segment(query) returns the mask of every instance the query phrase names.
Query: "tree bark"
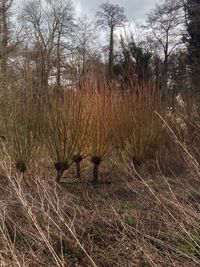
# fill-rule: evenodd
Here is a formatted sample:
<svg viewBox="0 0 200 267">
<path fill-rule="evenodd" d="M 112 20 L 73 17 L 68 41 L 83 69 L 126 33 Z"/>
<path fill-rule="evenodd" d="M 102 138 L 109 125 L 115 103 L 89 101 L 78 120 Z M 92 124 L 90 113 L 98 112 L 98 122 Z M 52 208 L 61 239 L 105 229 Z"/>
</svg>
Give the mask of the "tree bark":
<svg viewBox="0 0 200 267">
<path fill-rule="evenodd" d="M 112 80 L 113 76 L 113 60 L 114 56 L 113 58 L 114 46 L 114 29 L 115 28 L 111 27 L 110 32 L 110 37 L 109 52 L 109 67 L 108 65 L 109 71 L 109 76 Z"/>
<path fill-rule="evenodd" d="M 99 165 L 95 164 L 94 163 L 93 174 L 93 178 L 92 183 L 95 185 L 97 185 L 99 181 L 99 174 L 98 176 L 99 172 Z"/>
<path fill-rule="evenodd" d="M 60 183 L 60 181 L 63 175 L 63 170 L 57 170 L 56 182 L 59 183 Z"/>
<path fill-rule="evenodd" d="M 78 178 L 80 179 L 81 177 L 80 171 L 81 167 L 80 169 L 80 163 L 82 162 L 78 161 L 76 163 L 77 177 Z"/>
<path fill-rule="evenodd" d="M 8 55 L 8 41 L 9 37 L 7 19 L 7 9 L 5 5 L 3 5 L 2 9 L 1 13 L 2 11 L 2 33 L 1 50 L 2 48 L 1 55 L 1 67 L 2 79 L 3 87 L 5 88 L 7 81 L 7 73 Z"/>
<path fill-rule="evenodd" d="M 169 55 L 168 48 L 168 44 L 167 42 L 166 47 L 164 54 L 165 54 L 164 59 L 163 75 L 163 86 L 167 88 L 168 78 L 168 64 L 169 66 L 168 61 Z"/>
<path fill-rule="evenodd" d="M 61 34 L 59 30 L 58 34 L 57 45 L 57 69 L 56 78 L 57 90 L 60 91 L 61 83 L 61 63 L 60 48 L 60 40 Z"/>
<path fill-rule="evenodd" d="M 80 179 L 81 177 L 81 175 L 80 170 L 81 170 L 80 166 L 81 162 L 83 159 L 83 157 L 79 154 L 75 155 L 74 154 L 73 161 L 76 165 L 77 176 L 76 177 Z"/>
<path fill-rule="evenodd" d="M 92 183 L 95 185 L 97 185 L 99 181 L 99 166 L 101 162 L 101 158 L 98 156 L 93 156 L 92 159 L 92 163 L 94 164 L 93 171 L 93 178 Z"/>
<path fill-rule="evenodd" d="M 60 162 L 54 163 L 55 168 L 57 171 L 56 181 L 59 183 L 63 175 L 64 171 L 68 169 L 69 167 L 68 162 L 64 161 L 62 162 Z"/>
</svg>

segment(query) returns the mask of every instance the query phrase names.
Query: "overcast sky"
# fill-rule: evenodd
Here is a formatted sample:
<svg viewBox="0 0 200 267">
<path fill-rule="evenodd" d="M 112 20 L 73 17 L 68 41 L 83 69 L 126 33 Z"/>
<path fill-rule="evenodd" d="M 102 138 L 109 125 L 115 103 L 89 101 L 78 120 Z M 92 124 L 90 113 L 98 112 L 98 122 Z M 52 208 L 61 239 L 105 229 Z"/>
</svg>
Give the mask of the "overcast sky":
<svg viewBox="0 0 200 267">
<path fill-rule="evenodd" d="M 125 13 L 128 18 L 129 21 L 138 23 L 145 20 L 146 16 L 146 14 L 154 8 L 157 2 L 158 3 L 162 1 L 160 0 L 109 0 L 109 2 L 113 4 L 117 4 L 125 8 Z M 74 5 L 77 14 L 80 15 L 86 15 L 90 18 L 93 19 L 99 7 L 102 3 L 108 1 L 106 0 L 71 0 Z M 23 2 L 27 1 L 25 0 L 14 0 L 14 4 L 15 2 L 20 9 L 21 7 Z"/>
<path fill-rule="evenodd" d="M 113 4 L 117 4 L 125 8 L 125 13 L 130 21 L 141 22 L 139 21 L 145 20 L 146 15 L 149 11 L 155 7 L 156 3 L 157 3 L 161 2 L 158 0 L 110 0 L 109 2 Z M 74 0 L 75 6 L 76 9 L 78 13 L 82 13 L 83 15 L 94 16 L 101 3 L 107 1 L 97 0 Z"/>
</svg>

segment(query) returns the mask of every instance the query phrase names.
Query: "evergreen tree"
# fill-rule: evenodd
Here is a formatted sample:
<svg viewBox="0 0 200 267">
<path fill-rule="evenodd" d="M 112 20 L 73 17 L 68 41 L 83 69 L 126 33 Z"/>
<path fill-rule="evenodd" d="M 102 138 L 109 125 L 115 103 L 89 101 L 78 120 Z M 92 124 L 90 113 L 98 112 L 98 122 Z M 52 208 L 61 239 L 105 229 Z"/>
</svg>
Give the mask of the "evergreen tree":
<svg viewBox="0 0 200 267">
<path fill-rule="evenodd" d="M 188 0 L 187 6 L 188 12 L 188 36 L 189 34 L 188 43 L 188 47 L 189 61 L 191 69 L 192 79 L 192 84 L 195 90 L 196 89 L 200 86 L 200 1 L 198 0 Z"/>
</svg>

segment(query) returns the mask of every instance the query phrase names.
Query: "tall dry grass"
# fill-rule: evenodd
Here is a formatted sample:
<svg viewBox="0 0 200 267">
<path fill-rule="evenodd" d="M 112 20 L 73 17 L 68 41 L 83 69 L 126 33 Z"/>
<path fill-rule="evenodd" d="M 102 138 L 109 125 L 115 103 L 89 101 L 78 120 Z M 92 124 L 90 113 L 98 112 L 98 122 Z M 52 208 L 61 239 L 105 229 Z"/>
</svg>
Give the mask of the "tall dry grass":
<svg viewBox="0 0 200 267">
<path fill-rule="evenodd" d="M 35 117 L 39 108 L 32 98 L 16 98 L 4 106 L 5 113 L 2 112 L 2 128 L 6 138 L 3 144 L 7 157 L 2 157 L 0 161 L 2 174 L 0 189 L 0 261 L 3 266 L 109 266 L 175 266 L 194 267 L 200 265 L 200 228 L 199 205 L 200 194 L 198 149 L 199 133 L 199 109 L 176 109 L 171 118 L 165 118 L 165 103 L 162 102 L 160 93 L 143 88 L 138 92 L 122 94 L 118 90 L 106 92 L 104 87 L 97 91 L 97 86 L 93 83 L 91 93 L 67 92 L 63 98 L 50 97 L 46 100 L 41 100 L 39 107 L 40 116 Z M 92 186 L 80 183 L 60 186 L 52 180 L 47 170 L 45 172 L 49 179 L 42 179 L 43 174 L 36 170 L 31 175 L 28 187 L 9 167 L 22 161 L 27 168 L 36 157 L 38 150 L 42 145 L 54 164 L 57 172 L 57 180 L 60 181 L 64 171 L 79 157 L 84 158 L 89 155 L 94 167 L 94 183 L 99 182 L 98 169 L 102 161 L 113 158 L 114 166 L 108 175 L 114 182 L 110 185 L 99 186 L 97 191 Z M 181 155 L 187 164 L 187 172 L 178 177 L 174 175 L 167 178 L 159 169 L 152 175 L 147 172 L 140 173 L 132 163 L 136 166 L 156 156 L 157 151 L 165 139 L 166 131 Z M 115 151 L 116 147 L 119 153 L 126 154 L 126 161 L 120 162 L 120 158 L 116 158 Z M 174 120 L 180 117 L 184 121 L 184 128 Z M 174 165 L 179 155 L 173 154 Z M 25 169 L 19 164 L 18 168 L 22 173 Z M 135 180 L 135 172 L 139 179 Z M 80 164 L 78 170 L 80 175 Z"/>
<path fill-rule="evenodd" d="M 0 190 L 4 199 L 0 206 L 1 211 L 0 222 L 0 236 L 3 241 L 0 245 L 1 261 L 10 266 L 68 266 L 72 265 L 87 266 L 159 266 L 192 267 L 199 266 L 199 232 L 200 228 L 199 205 L 199 181 L 195 180 L 193 176 L 177 177 L 170 178 L 163 175 L 151 176 L 147 173 L 142 175 L 138 173 L 139 180 L 135 181 L 135 171 L 132 164 L 126 163 L 122 166 L 116 165 L 118 172 L 117 179 L 122 179 L 123 183 L 113 184 L 112 188 L 106 187 L 100 187 L 97 193 L 90 186 L 86 188 L 76 185 L 76 191 L 72 188 L 62 188 L 53 181 L 42 181 L 39 173 L 35 173 L 31 180 L 31 188 L 25 187 L 20 179 L 14 176 L 7 163 L 1 162 L 1 166 L 6 174 L 6 178 L 2 179 Z"/>
<path fill-rule="evenodd" d="M 100 81 L 92 79 L 83 84 L 82 91 L 67 89 L 63 96 L 49 95 L 36 100 L 34 97 L 18 98 L 7 106 L 6 105 L 8 117 L 4 116 L 5 132 L 9 132 L 6 121 L 10 121 L 10 132 L 15 139 L 8 143 L 11 150 L 11 144 L 13 148 L 12 154 L 15 159 L 17 168 L 24 172 L 28 164 L 34 156 L 34 150 L 44 146 L 47 153 L 53 162 L 57 173 L 56 181 L 60 181 L 65 171 L 74 163 L 76 164 L 77 173 L 77 177 L 81 177 L 80 168 L 81 161 L 89 155 L 94 166 L 93 171 L 93 183 L 98 183 L 99 164 L 105 159 L 113 155 L 117 147 L 118 154 L 125 154 L 133 163 L 137 167 L 142 163 L 151 158 L 155 157 L 157 150 L 163 141 L 165 133 L 165 129 L 162 122 L 154 112 L 158 112 L 163 117 L 166 107 L 162 100 L 162 94 L 149 87 L 142 87 L 134 91 L 123 94 L 118 90 L 117 86 L 114 82 L 108 83 L 105 78 Z M 21 155 L 17 160 L 14 149 L 18 155 L 22 154 L 28 159 L 23 159 Z M 22 140 L 16 141 L 21 137 L 25 143 L 28 139 L 28 143 L 23 145 Z M 19 128 L 19 121 L 23 125 Z M 30 136 L 23 139 L 26 134 Z M 9 109 L 14 110 L 9 113 Z"/>
<path fill-rule="evenodd" d="M 88 148 L 89 154 L 91 158 L 91 162 L 94 164 L 93 173 L 93 183 L 97 185 L 99 178 L 99 166 L 102 161 L 109 157 L 112 151 L 113 147 L 113 140 L 115 133 L 113 117 L 113 108 L 112 93 L 108 93 L 104 92 L 94 92 L 91 97 L 89 105 L 91 105 L 92 109 L 91 120 L 90 119 L 91 127 L 91 133 L 89 137 Z"/>
<path fill-rule="evenodd" d="M 116 120 L 118 125 L 117 129 L 118 139 L 118 143 L 120 144 L 121 148 L 132 162 L 137 169 L 142 163 L 143 163 L 147 160 L 156 157 L 156 153 L 159 148 L 162 144 L 165 138 L 165 128 L 163 122 L 159 120 L 155 112 L 157 112 L 164 117 L 166 106 L 162 99 L 162 93 L 158 92 L 151 88 L 143 87 L 139 90 L 134 92 L 128 93 L 122 97 L 122 99 L 118 105 L 118 109 L 116 113 L 117 117 Z"/>
<path fill-rule="evenodd" d="M 3 156 L 7 155 L 13 164 L 19 172 L 24 173 L 33 161 L 37 160 L 41 145 L 38 139 L 38 136 L 40 124 L 38 122 L 38 117 L 39 115 L 37 101 L 35 101 L 31 92 L 15 92 L 7 98 L 7 101 L 1 107 L 1 115 L 2 119 L 1 130 L 5 136 L 3 146 L 1 150 L 3 154 Z"/>
<path fill-rule="evenodd" d="M 77 178 L 81 179 L 81 163 L 83 159 L 87 157 L 89 152 L 89 144 L 91 132 L 92 131 L 91 126 L 92 128 L 91 122 L 92 106 L 89 104 L 91 99 L 90 96 L 91 96 L 87 91 L 83 92 L 78 91 L 77 93 L 76 91 L 76 100 L 75 106 L 78 107 L 80 102 L 81 104 L 81 109 L 78 127 L 78 131 L 79 135 L 75 149 L 73 159 L 73 161 L 76 165 L 76 169 L 77 175 L 76 173 Z"/>
<path fill-rule="evenodd" d="M 64 171 L 68 169 L 74 161 L 78 164 L 78 176 L 80 176 L 80 170 L 79 164 L 83 157 L 82 153 L 85 147 L 85 143 L 87 135 L 89 132 L 88 122 L 90 114 L 85 106 L 84 98 L 72 91 L 68 91 L 62 98 L 58 97 L 50 97 L 44 108 L 44 113 L 41 117 L 42 121 L 41 122 L 40 141 L 45 145 L 46 150 L 53 162 L 56 170 L 57 174 L 56 180 L 59 182 L 63 175 Z"/>
</svg>

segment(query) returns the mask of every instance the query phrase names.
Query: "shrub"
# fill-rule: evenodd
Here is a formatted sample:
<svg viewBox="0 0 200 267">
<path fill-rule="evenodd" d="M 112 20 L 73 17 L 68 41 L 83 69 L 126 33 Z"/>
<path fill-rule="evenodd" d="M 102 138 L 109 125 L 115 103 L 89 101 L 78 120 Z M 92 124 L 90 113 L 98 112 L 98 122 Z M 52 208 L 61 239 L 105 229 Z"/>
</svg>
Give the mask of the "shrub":
<svg viewBox="0 0 200 267">
<path fill-rule="evenodd" d="M 89 141 L 89 153 L 91 157 L 91 161 L 94 165 L 93 174 L 93 183 L 96 184 L 98 183 L 98 174 L 99 166 L 102 160 L 106 158 L 112 150 L 113 146 L 112 142 L 114 133 L 114 126 L 112 118 L 113 118 L 112 113 L 113 115 L 112 95 L 111 93 L 101 92 L 95 92 L 91 98 L 90 105 L 92 105 L 92 113 L 90 123 L 91 121 L 91 133 Z"/>
<path fill-rule="evenodd" d="M 43 118 L 42 119 L 42 125 L 41 130 L 40 137 L 46 148 L 46 149 L 54 163 L 54 166 L 57 172 L 56 180 L 59 182 L 63 175 L 64 171 L 68 169 L 73 162 L 73 158 L 77 150 L 78 144 L 81 138 L 79 128 L 80 130 L 82 116 L 83 106 L 80 98 L 77 99 L 75 92 L 69 91 L 62 98 L 58 97 L 54 98 L 50 97 L 45 109 Z"/>
<path fill-rule="evenodd" d="M 38 138 L 37 139 L 39 129 L 38 116 L 38 106 L 37 101 L 33 99 L 31 93 L 25 93 L 27 94 L 21 92 L 20 94 L 16 93 L 13 98 L 8 99 L 7 105 L 4 105 L 2 112 L 3 112 L 3 131 L 6 135 L 5 149 L 8 154 L 10 158 L 12 163 L 15 165 L 16 169 L 22 173 L 26 171 L 31 162 L 36 159 L 36 156 L 39 151 L 40 145 Z"/>
<path fill-rule="evenodd" d="M 77 178 L 81 178 L 80 168 L 80 164 L 82 160 L 86 157 L 87 157 L 88 151 L 88 147 L 89 137 L 91 133 L 91 125 L 90 121 L 91 117 L 91 106 L 89 105 L 90 97 L 88 93 L 86 92 L 80 93 L 82 92 L 78 92 L 76 95 L 76 101 L 75 106 L 76 106 L 82 109 L 79 115 L 78 132 L 78 138 L 74 153 L 73 160 L 74 163 L 76 164 Z M 81 101 L 81 107 L 78 106 Z"/>
<path fill-rule="evenodd" d="M 146 160 L 155 156 L 156 151 L 161 144 L 163 140 L 165 129 L 162 122 L 155 113 L 155 110 L 164 117 L 165 106 L 162 102 L 162 97 L 161 93 L 146 87 L 138 89 L 139 90 L 124 96 L 123 102 L 124 108 L 123 106 L 124 117 L 122 118 L 121 129 L 120 131 L 122 135 L 124 150 L 125 152 L 132 161 L 135 167 L 139 166 Z"/>
<path fill-rule="evenodd" d="M 173 135 L 173 143 L 177 145 L 182 152 L 181 155 L 184 163 L 190 164 L 192 158 L 192 162 L 196 161 L 199 165 L 200 160 L 200 156 L 198 148 L 200 144 L 200 120 L 199 111 L 197 103 L 192 99 L 186 102 L 179 94 L 177 97 L 177 102 L 167 119 L 168 127 Z"/>
</svg>

